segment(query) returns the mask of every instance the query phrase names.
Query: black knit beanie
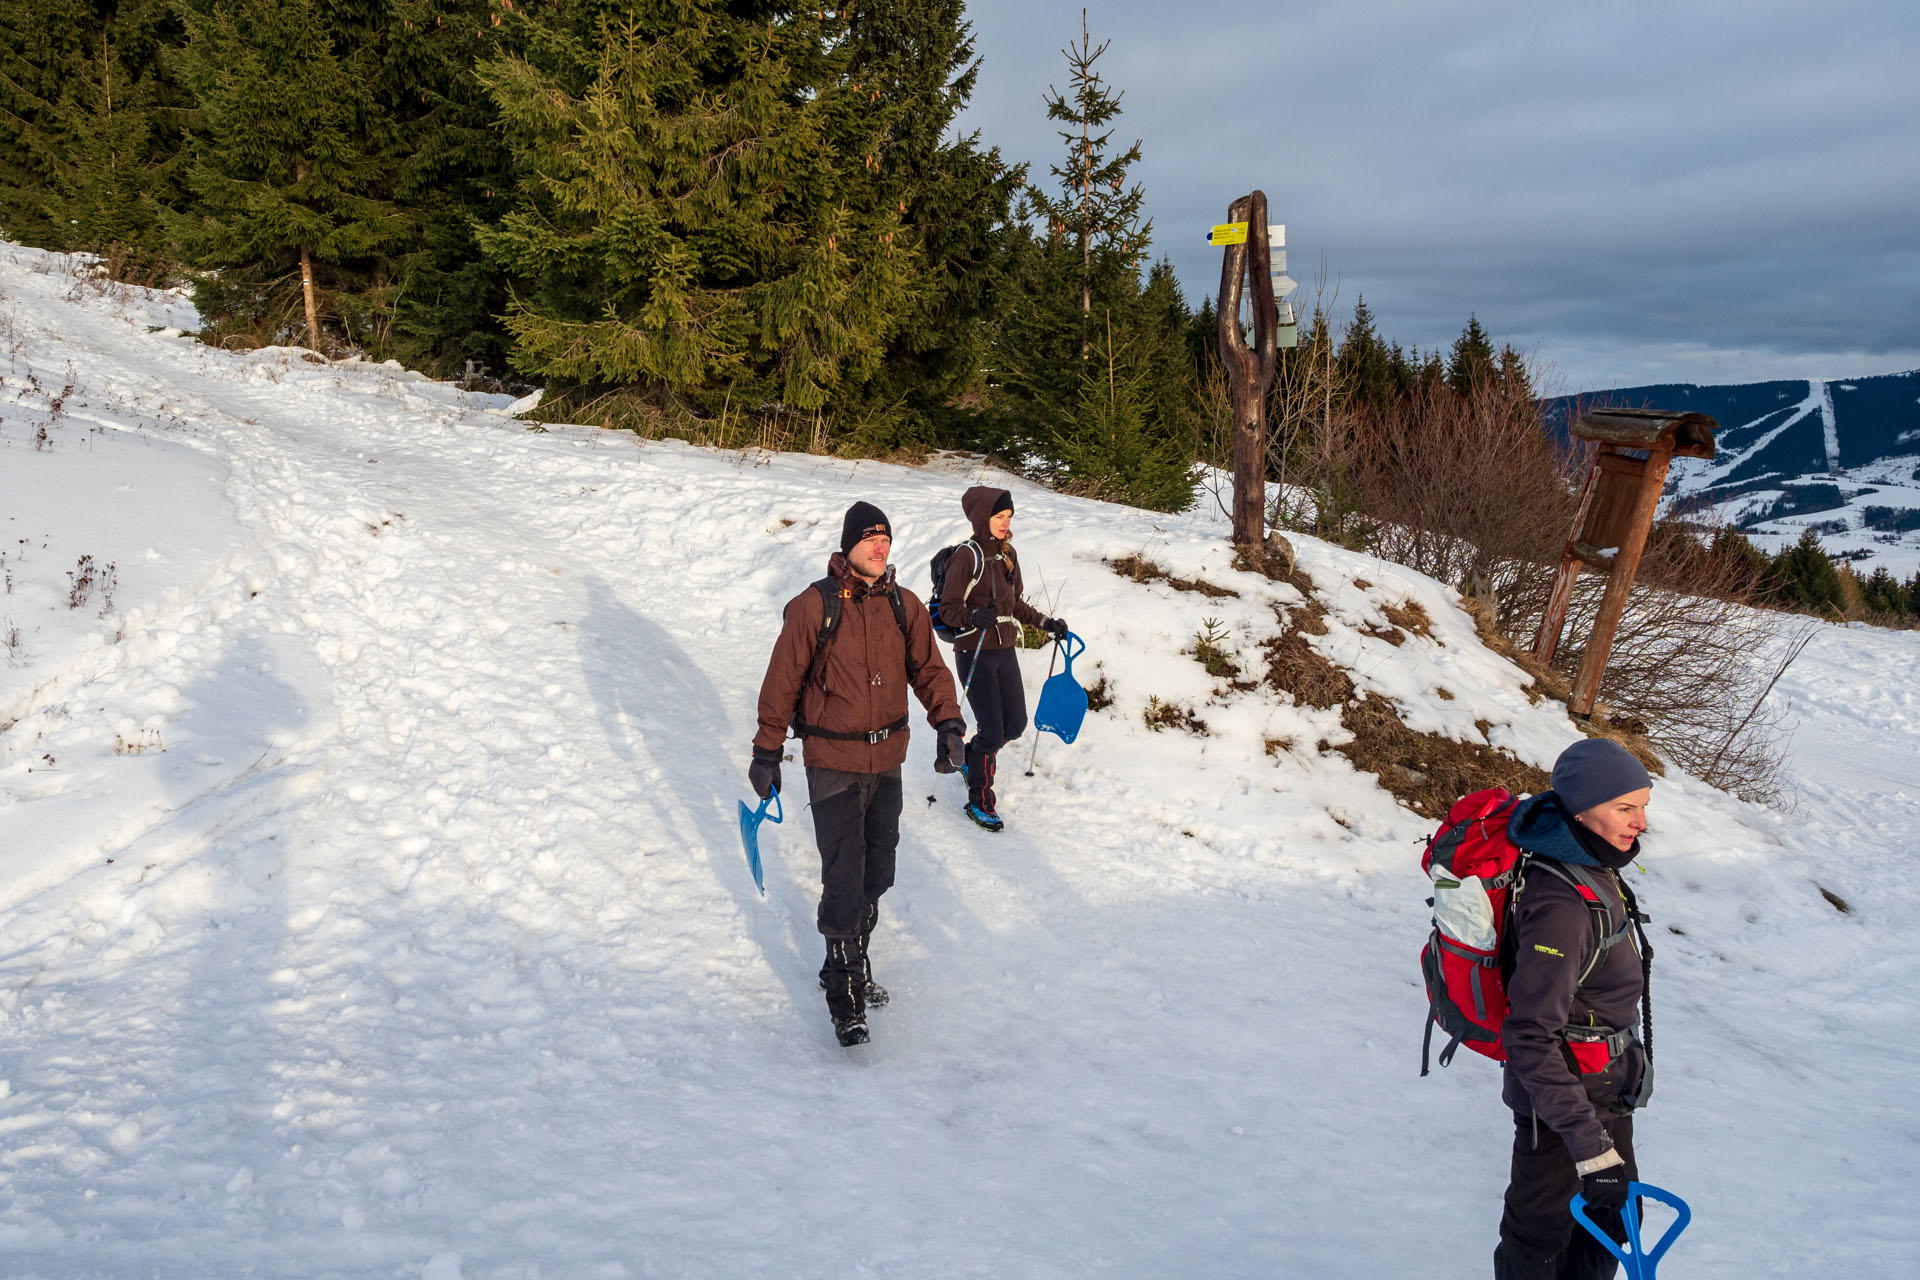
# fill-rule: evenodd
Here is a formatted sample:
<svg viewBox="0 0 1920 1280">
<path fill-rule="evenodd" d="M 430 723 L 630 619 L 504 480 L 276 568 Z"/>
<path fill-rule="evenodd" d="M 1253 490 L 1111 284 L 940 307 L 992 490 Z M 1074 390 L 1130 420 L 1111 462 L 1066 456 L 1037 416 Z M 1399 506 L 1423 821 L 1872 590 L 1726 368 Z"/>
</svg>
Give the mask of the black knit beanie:
<svg viewBox="0 0 1920 1280">
<path fill-rule="evenodd" d="M 850 554 L 853 549 L 865 537 L 874 532 L 884 532 L 891 540 L 891 527 L 887 517 L 879 508 L 865 501 L 858 501 L 849 508 L 844 517 L 841 542 L 841 552 Z"/>
<path fill-rule="evenodd" d="M 1014 504 L 1010 492 L 1003 491 L 993 505 L 989 513 L 989 519 L 1003 511 L 1010 513 L 1014 511 Z"/>
</svg>

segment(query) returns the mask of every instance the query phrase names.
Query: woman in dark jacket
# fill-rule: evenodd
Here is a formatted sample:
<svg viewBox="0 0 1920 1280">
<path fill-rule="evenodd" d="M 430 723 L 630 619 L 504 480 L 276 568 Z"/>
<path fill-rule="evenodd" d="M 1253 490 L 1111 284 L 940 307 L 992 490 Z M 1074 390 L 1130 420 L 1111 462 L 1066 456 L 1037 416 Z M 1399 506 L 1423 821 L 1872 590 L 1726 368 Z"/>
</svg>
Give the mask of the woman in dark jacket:
<svg viewBox="0 0 1920 1280">
<path fill-rule="evenodd" d="M 1575 1192 L 1584 1192 L 1591 1218 L 1617 1240 L 1625 1239 L 1621 1216 L 1629 1182 L 1637 1177 L 1632 1139 L 1633 1111 L 1650 1096 L 1652 1070 L 1640 1032 L 1644 943 L 1631 893 L 1616 874 L 1636 858 L 1652 786 L 1646 770 L 1625 748 L 1608 739 L 1587 739 L 1566 748 L 1554 765 L 1551 789 L 1522 801 L 1508 824 L 1508 837 L 1531 856 L 1511 902 L 1508 932 L 1514 959 L 1501 1038 L 1507 1055 L 1502 1097 L 1516 1117 L 1511 1173 L 1494 1261 L 1495 1280 L 1605 1280 L 1616 1271 L 1615 1258 L 1572 1219 L 1568 1204 Z"/>
<path fill-rule="evenodd" d="M 1027 711 L 1016 653 L 1023 624 L 1034 626 L 1059 640 L 1068 632 L 1064 621 L 1045 617 L 1023 600 L 1023 577 L 1010 537 L 1014 503 L 1008 490 L 976 485 L 964 493 L 961 505 L 973 530 L 971 542 L 950 556 L 939 595 L 941 619 L 964 620 L 966 628 L 954 641 L 957 675 L 968 688 L 968 702 L 975 714 L 976 733 L 967 746 L 965 770 L 969 795 L 966 812 L 975 822 L 990 831 L 1002 830 L 1004 824 L 997 814 L 994 787 L 998 750 L 1026 730 Z"/>
</svg>

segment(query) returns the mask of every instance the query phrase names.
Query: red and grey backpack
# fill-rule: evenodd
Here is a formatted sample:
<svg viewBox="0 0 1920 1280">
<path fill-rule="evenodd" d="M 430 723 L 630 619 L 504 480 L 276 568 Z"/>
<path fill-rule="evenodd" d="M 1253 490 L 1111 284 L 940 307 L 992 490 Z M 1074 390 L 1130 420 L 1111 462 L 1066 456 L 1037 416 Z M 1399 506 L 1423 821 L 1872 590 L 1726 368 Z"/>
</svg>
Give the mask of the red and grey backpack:
<svg viewBox="0 0 1920 1280">
<path fill-rule="evenodd" d="M 1596 951 L 1578 980 L 1584 984 L 1610 948 L 1626 936 L 1636 914 L 1629 902 L 1626 921 L 1614 931 L 1598 884 L 1588 868 L 1529 856 L 1507 837 L 1507 826 L 1519 801 L 1504 789 L 1494 788 L 1469 794 L 1453 803 L 1442 825 L 1426 846 L 1421 865 L 1433 882 L 1433 927 L 1420 959 L 1429 1002 L 1429 1014 L 1423 1036 L 1421 1075 L 1428 1075 L 1431 1038 L 1435 1024 L 1450 1037 L 1438 1060 L 1446 1067 L 1461 1044 L 1498 1062 L 1507 1059 L 1500 1032 L 1509 1007 L 1506 985 L 1513 963 L 1507 926 L 1511 904 L 1529 867 L 1536 866 L 1569 882 L 1592 910 Z"/>
</svg>

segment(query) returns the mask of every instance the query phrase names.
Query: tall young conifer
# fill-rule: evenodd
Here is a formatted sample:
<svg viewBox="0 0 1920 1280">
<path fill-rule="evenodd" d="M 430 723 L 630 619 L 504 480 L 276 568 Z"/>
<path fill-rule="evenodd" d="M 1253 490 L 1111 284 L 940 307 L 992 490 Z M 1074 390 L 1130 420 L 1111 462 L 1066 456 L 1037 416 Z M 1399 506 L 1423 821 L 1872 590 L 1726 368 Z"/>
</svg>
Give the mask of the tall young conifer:
<svg viewBox="0 0 1920 1280">
<path fill-rule="evenodd" d="M 873 377 L 891 342 L 933 292 L 899 199 L 881 204 L 876 185 L 911 106 L 851 74 L 856 50 L 846 12 L 751 0 L 612 0 L 552 6 L 524 19 L 524 50 L 481 66 L 521 169 L 514 209 L 481 234 L 483 244 L 516 278 L 507 318 L 517 366 L 534 375 L 590 387 L 638 386 L 718 409 L 725 404 L 816 412 Z"/>
<path fill-rule="evenodd" d="M 1151 226 L 1139 217 L 1145 193 L 1127 180 L 1130 166 L 1141 158 L 1138 141 L 1117 154 L 1111 143 L 1122 97 L 1108 86 L 1095 65 L 1109 43 L 1094 44 L 1083 23 L 1083 37 L 1066 48 L 1070 93 L 1049 91 L 1047 114 L 1062 123 L 1063 161 L 1050 167 L 1058 189 L 1029 188 L 1022 194 L 1023 225 L 1009 255 L 1016 291 L 1004 313 L 992 364 L 998 388 L 994 446 L 1025 455 L 1056 483 L 1159 509 L 1182 509 L 1189 503 L 1196 438 L 1186 306 L 1168 264 L 1157 265 L 1144 283 L 1140 274 L 1151 240 Z"/>
</svg>

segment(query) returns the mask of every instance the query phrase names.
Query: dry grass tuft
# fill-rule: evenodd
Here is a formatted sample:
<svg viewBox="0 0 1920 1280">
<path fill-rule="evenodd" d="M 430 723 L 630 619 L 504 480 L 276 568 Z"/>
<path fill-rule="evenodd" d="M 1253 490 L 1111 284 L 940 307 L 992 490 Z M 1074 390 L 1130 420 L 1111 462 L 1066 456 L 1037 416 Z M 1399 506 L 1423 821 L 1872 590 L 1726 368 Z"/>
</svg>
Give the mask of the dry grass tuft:
<svg viewBox="0 0 1920 1280">
<path fill-rule="evenodd" d="M 1360 770 L 1376 774 L 1382 785 L 1404 805 L 1424 817 L 1438 821 L 1457 797 L 1492 786 L 1501 786 L 1517 794 L 1545 790 L 1551 784 L 1547 773 L 1483 743 L 1461 742 L 1407 728 L 1393 702 L 1371 692 L 1346 706 L 1341 721 L 1353 735 L 1353 741 L 1334 748 Z"/>
<path fill-rule="evenodd" d="M 1270 579 L 1288 584 L 1310 599 L 1314 596 L 1315 590 L 1311 578 L 1299 569 L 1291 544 L 1278 534 L 1270 533 L 1265 543 L 1259 548 L 1247 546 L 1236 547 L 1233 565 L 1236 570 L 1258 573 Z"/>
<path fill-rule="evenodd" d="M 1421 603 L 1409 599 L 1383 608 L 1384 614 L 1393 625 L 1413 635 L 1428 639 L 1435 639 L 1432 630 L 1432 620 Z"/>
<path fill-rule="evenodd" d="M 1201 580 L 1175 577 L 1150 559 L 1136 555 L 1128 555 L 1108 562 L 1115 572 L 1136 582 L 1164 581 L 1177 590 L 1196 593 L 1212 598 L 1239 598 L 1237 591 Z"/>
<path fill-rule="evenodd" d="M 1326 634 L 1325 609 L 1317 600 L 1310 598 L 1307 604 L 1294 611 L 1285 630 L 1262 646 L 1267 656 L 1266 684 L 1271 688 L 1289 693 L 1297 704 L 1329 709 L 1353 697 L 1354 685 L 1346 674 L 1307 643 L 1306 636 Z"/>
</svg>

